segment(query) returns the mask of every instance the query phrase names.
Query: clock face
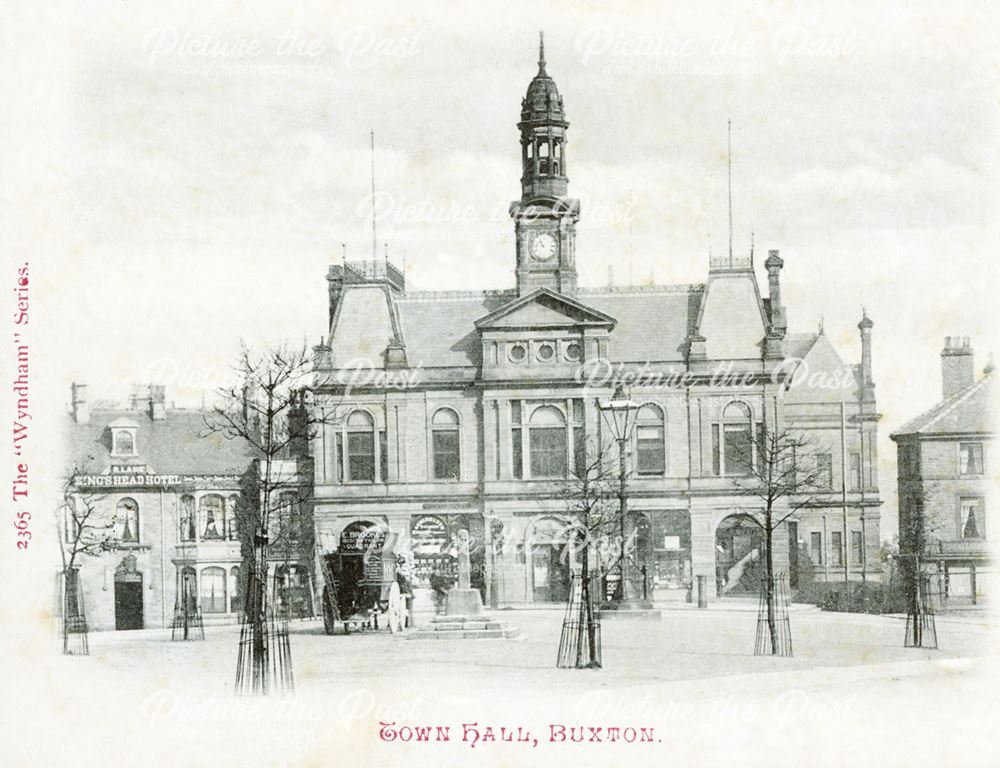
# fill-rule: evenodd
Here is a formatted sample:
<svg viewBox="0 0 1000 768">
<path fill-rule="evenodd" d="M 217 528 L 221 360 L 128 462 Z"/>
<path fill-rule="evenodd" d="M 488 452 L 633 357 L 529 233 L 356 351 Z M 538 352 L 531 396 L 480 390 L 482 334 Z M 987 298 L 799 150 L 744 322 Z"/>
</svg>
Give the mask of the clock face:
<svg viewBox="0 0 1000 768">
<path fill-rule="evenodd" d="M 552 234 L 546 233 L 542 233 L 535 236 L 531 242 L 530 249 L 531 255 L 536 259 L 540 261 L 544 261 L 548 260 L 554 256 L 556 251 L 556 239 Z"/>
</svg>

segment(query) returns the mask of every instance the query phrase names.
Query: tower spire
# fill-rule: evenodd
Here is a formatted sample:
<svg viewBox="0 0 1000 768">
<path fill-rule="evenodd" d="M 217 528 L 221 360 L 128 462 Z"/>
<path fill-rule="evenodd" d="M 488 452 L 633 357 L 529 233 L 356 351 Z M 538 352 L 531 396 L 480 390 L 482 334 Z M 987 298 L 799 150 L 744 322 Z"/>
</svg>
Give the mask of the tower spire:
<svg viewBox="0 0 1000 768">
<path fill-rule="evenodd" d="M 545 66 L 544 43 L 544 31 L 539 31 L 539 75 L 546 75 Z"/>
</svg>

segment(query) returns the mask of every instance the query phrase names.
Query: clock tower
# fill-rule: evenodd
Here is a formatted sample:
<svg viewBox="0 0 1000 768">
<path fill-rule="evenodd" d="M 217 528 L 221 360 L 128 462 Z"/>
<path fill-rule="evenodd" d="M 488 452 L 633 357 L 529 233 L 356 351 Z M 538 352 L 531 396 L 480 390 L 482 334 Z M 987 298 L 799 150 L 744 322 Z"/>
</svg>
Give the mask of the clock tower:
<svg viewBox="0 0 1000 768">
<path fill-rule="evenodd" d="M 567 128 L 562 99 L 552 78 L 547 74 L 544 53 L 544 40 L 540 38 L 538 72 L 529 85 L 523 102 L 519 124 L 522 161 L 521 198 L 510 205 L 510 214 L 515 223 L 518 295 L 524 295 L 539 287 L 545 287 L 567 295 L 575 295 L 577 278 L 575 266 L 575 226 L 579 216 L 579 201 L 567 197 L 568 180 L 566 162 Z"/>
</svg>

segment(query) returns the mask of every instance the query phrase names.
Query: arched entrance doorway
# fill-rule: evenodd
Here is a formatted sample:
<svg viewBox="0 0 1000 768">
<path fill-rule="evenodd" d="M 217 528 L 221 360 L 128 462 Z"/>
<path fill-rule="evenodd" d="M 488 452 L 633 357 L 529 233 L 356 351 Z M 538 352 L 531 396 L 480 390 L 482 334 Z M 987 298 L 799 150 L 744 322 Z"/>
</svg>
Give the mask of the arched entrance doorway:
<svg viewBox="0 0 1000 768">
<path fill-rule="evenodd" d="M 533 602 L 565 602 L 569 597 L 571 579 L 572 547 L 568 546 L 570 529 L 566 523 L 555 518 L 542 518 L 532 525 L 527 538 L 526 550 L 529 554 L 531 587 Z"/>
<path fill-rule="evenodd" d="M 762 530 L 751 516 L 744 514 L 736 514 L 725 518 L 719 525 L 716 531 L 716 584 L 718 597 L 733 597 L 759 594 L 764 571 L 764 539 Z"/>
<path fill-rule="evenodd" d="M 122 561 L 116 570 L 115 577 L 115 630 L 123 630 L 142 629 L 144 625 L 143 618 L 143 579 L 142 574 L 136 570 L 136 557 L 128 554 Z"/>
</svg>

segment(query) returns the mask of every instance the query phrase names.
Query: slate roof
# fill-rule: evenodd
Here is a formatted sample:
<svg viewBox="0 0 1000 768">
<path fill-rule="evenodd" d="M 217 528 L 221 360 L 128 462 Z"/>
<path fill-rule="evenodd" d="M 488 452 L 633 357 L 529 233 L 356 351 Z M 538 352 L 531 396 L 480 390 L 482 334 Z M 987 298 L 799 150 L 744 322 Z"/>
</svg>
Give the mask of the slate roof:
<svg viewBox="0 0 1000 768">
<path fill-rule="evenodd" d="M 993 376 L 989 375 L 965 389 L 942 401 L 893 432 L 891 437 L 910 435 L 936 435 L 982 433 L 992 433 L 995 428 L 995 404 Z"/>
<path fill-rule="evenodd" d="M 228 440 L 219 435 L 204 436 L 207 430 L 201 409 L 168 409 L 164 420 L 154 421 L 142 410 L 119 409 L 92 411 L 88 424 L 78 424 L 71 415 L 66 415 L 69 456 L 89 474 L 101 474 L 112 464 L 146 464 L 155 474 L 212 475 L 241 475 L 247 470 L 250 459 L 246 445 L 241 440 Z M 111 458 L 111 424 L 119 425 L 124 421 L 137 425 L 136 436 L 137 456 Z"/>
<path fill-rule="evenodd" d="M 611 336 L 611 357 L 616 362 L 637 362 L 682 361 L 684 344 L 694 326 L 703 289 L 701 285 L 657 288 L 579 289 L 575 298 L 579 303 L 611 316 L 617 321 Z M 428 367 L 471 367 L 478 364 L 478 335 L 474 322 L 516 299 L 516 291 L 474 292 L 414 292 L 394 299 L 409 365 Z"/>
</svg>

